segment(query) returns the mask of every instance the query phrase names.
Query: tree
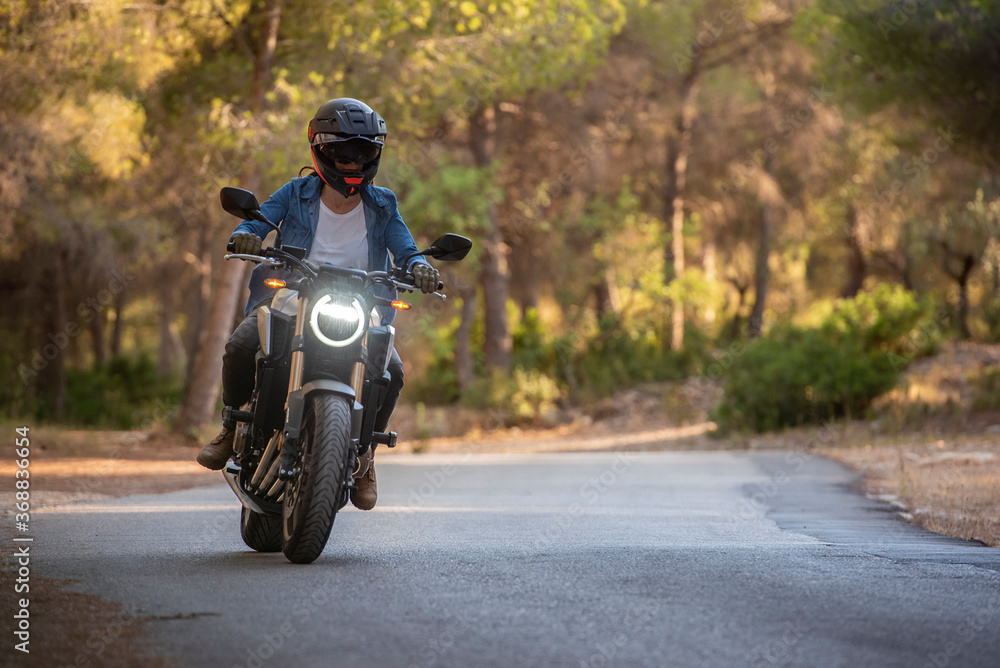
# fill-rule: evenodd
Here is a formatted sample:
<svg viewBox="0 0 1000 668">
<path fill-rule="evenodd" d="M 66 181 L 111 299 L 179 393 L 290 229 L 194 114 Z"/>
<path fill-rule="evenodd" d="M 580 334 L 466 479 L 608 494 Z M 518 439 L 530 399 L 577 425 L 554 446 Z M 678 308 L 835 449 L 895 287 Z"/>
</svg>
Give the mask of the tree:
<svg viewBox="0 0 1000 668">
<path fill-rule="evenodd" d="M 444 3 L 440 10 L 441 21 L 429 24 L 429 34 L 418 41 L 404 64 L 400 90 L 409 91 L 426 119 L 444 113 L 449 121 L 464 129 L 468 153 L 476 169 L 492 169 L 501 158 L 518 123 L 504 108 L 537 88 L 554 88 L 577 79 L 597 64 L 611 37 L 624 23 L 624 5 L 617 0 L 558 2 L 550 0 L 521 0 L 501 4 L 464 1 Z M 511 341 L 507 318 L 507 302 L 509 294 L 508 247 L 499 211 L 495 205 L 488 210 L 486 233 L 482 238 L 481 273 L 486 331 L 485 353 L 487 366 L 506 374 L 510 365 Z M 467 82 L 466 86 L 455 86 L 458 81 Z"/>
<path fill-rule="evenodd" d="M 827 43 L 828 63 L 866 108 L 873 109 L 890 105 L 948 130 L 967 151 L 995 169 L 1000 163 L 1000 128 L 994 120 L 1000 116 L 1000 82 L 995 75 L 1000 68 L 1000 4 L 978 0 L 929 0 L 925 2 L 854 0 L 848 2 L 825 0 L 820 7 L 834 18 L 831 42 Z"/>
<path fill-rule="evenodd" d="M 664 220 L 669 227 L 668 244 L 664 250 L 665 283 L 682 278 L 685 268 L 684 231 L 686 190 L 693 143 L 693 128 L 698 112 L 698 94 L 705 75 L 716 69 L 735 64 L 749 52 L 779 35 L 791 25 L 790 17 L 769 3 L 710 0 L 679 5 L 672 3 L 651 3 L 637 14 L 634 29 L 645 50 L 656 62 L 656 77 L 663 89 L 676 91 L 671 131 L 667 133 L 663 196 Z M 672 308 L 670 347 L 676 350 L 683 346 L 685 316 L 683 304 L 674 303 Z M 683 41 L 663 41 L 663 34 L 679 35 Z"/>
<path fill-rule="evenodd" d="M 121 3 L 89 3 L 78 5 L 43 0 L 29 3 L 7 3 L 0 11 L 0 95 L 5 101 L 0 112 L 0 235 L 4 270 L 16 275 L 40 262 L 42 294 L 25 285 L 11 300 L 33 299 L 49 312 L 39 321 L 36 314 L 23 310 L 12 315 L 11 323 L 24 323 L 24 328 L 15 328 L 30 351 L 49 335 L 58 341 L 40 361 L 29 351 L 18 365 L 20 380 L 29 392 L 34 378 L 58 416 L 63 409 L 66 351 L 79 351 L 78 338 L 86 333 L 91 337 L 94 363 L 102 364 L 106 356 L 105 317 L 110 308 L 120 312 L 124 285 L 111 292 L 109 274 L 113 269 L 126 270 L 145 236 L 155 234 L 155 224 L 130 214 L 137 201 L 127 184 L 147 159 L 144 132 L 145 112 L 139 100 L 165 68 L 166 46 L 149 38 L 160 11 L 151 5 L 125 5 Z M 96 304 L 97 296 L 109 298 Z"/>
<path fill-rule="evenodd" d="M 225 264 L 212 294 L 212 304 L 206 330 L 207 335 L 199 350 L 185 400 L 175 423 L 175 429 L 180 433 L 190 433 L 209 419 L 214 411 L 221 374 L 221 360 L 225 345 L 232 331 L 232 324 L 247 273 L 244 264 L 237 262 Z M 255 4 L 243 16 L 240 26 L 229 24 L 234 29 L 233 38 L 239 50 L 252 63 L 252 77 L 247 86 L 249 94 L 245 99 L 246 112 L 251 119 L 259 119 L 265 110 L 265 97 L 271 88 L 283 4 L 281 0 L 265 0 L 261 3 Z M 240 176 L 241 185 L 252 191 L 259 192 L 262 183 L 259 163 L 251 158 Z"/>
<path fill-rule="evenodd" d="M 964 340 L 972 337 L 969 322 L 969 284 L 972 274 L 979 266 L 989 241 L 997 239 L 1000 229 L 1000 197 L 987 202 L 983 189 L 978 189 L 974 200 L 967 203 L 962 211 L 955 214 L 943 209 L 938 222 L 932 234 L 932 239 L 941 251 L 942 269 L 956 283 L 958 290 L 958 300 L 957 309 L 959 333 Z"/>
</svg>

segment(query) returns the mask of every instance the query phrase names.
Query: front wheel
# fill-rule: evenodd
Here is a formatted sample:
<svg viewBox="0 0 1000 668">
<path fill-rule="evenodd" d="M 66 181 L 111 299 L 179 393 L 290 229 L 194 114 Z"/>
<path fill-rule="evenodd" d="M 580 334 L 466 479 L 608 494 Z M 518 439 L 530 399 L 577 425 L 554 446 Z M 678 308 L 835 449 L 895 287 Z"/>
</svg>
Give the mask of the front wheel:
<svg viewBox="0 0 1000 668">
<path fill-rule="evenodd" d="M 349 401 L 341 396 L 324 393 L 309 394 L 300 436 L 302 456 L 301 471 L 295 480 L 286 486 L 283 498 L 283 553 L 293 563 L 311 563 L 322 553 L 330 534 L 348 473 L 351 450 L 351 413 Z"/>
</svg>

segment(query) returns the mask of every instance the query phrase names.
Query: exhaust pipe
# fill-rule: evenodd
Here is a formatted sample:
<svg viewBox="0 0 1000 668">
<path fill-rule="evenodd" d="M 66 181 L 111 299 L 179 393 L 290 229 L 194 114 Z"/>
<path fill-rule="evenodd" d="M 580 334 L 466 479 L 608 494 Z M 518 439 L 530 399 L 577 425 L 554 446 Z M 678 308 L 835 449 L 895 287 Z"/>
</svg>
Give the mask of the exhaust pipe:
<svg viewBox="0 0 1000 668">
<path fill-rule="evenodd" d="M 278 431 L 271 439 L 267 445 L 249 485 L 251 491 L 255 492 L 260 488 L 266 473 L 269 473 L 269 469 L 274 467 L 273 465 L 281 461 L 275 459 L 276 454 L 280 451 L 280 445 L 282 438 L 282 432 Z"/>
</svg>

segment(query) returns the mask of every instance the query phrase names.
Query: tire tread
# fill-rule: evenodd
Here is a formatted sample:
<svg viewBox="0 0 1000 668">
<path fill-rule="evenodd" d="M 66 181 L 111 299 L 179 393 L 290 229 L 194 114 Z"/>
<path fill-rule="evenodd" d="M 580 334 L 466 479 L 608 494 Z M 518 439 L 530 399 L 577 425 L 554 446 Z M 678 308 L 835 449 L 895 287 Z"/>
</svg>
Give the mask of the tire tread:
<svg viewBox="0 0 1000 668">
<path fill-rule="evenodd" d="M 307 502 L 306 516 L 297 535 L 285 536 L 284 555 L 293 563 L 311 563 L 321 554 L 329 538 L 339 505 L 339 501 L 350 459 L 351 410 L 346 399 L 337 395 L 320 394 L 309 396 L 310 405 L 307 409 L 313 411 L 313 432 L 310 436 L 311 453 L 306 453 L 310 469 L 308 482 L 311 490 L 304 485 L 297 503 Z"/>
</svg>

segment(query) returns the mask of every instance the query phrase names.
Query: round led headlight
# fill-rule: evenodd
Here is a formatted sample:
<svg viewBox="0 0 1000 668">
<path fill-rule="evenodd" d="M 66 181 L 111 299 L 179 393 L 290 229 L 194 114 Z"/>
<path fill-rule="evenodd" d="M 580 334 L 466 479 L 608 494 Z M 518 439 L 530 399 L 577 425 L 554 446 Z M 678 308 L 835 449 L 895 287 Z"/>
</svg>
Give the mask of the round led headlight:
<svg viewBox="0 0 1000 668">
<path fill-rule="evenodd" d="M 365 316 L 362 306 L 356 297 L 350 299 L 328 294 L 318 300 L 312 308 L 309 322 L 314 334 L 322 343 L 334 347 L 345 347 L 355 342 L 362 336 L 365 325 Z"/>
</svg>

